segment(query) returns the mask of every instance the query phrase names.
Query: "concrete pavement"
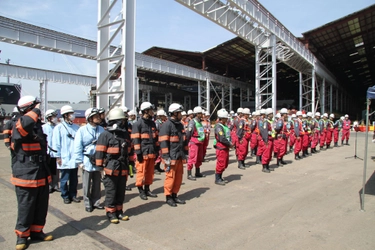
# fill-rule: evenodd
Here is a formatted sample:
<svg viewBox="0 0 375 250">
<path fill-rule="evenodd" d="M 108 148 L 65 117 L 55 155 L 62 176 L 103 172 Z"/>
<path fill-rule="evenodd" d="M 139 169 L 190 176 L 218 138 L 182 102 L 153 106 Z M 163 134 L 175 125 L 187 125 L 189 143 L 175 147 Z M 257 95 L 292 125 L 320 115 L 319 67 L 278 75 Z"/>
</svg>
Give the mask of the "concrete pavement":
<svg viewBox="0 0 375 250">
<path fill-rule="evenodd" d="M 294 161 L 294 156 L 290 154 L 284 158 L 289 164 L 268 174 L 261 172 L 261 165 L 254 165 L 255 158 L 246 160 L 251 166 L 245 170 L 238 169 L 233 150 L 231 151 L 230 164 L 223 176 L 230 182 L 225 186 L 214 185 L 215 152 L 209 144 L 208 157 L 211 161 L 203 163 L 202 170 L 208 177 L 192 181 L 186 180 L 186 171 L 180 193 L 180 198 L 187 200 L 187 204 L 174 208 L 167 206 L 163 193 L 164 175 L 155 175 L 155 182 L 150 188 L 160 196 L 144 201 L 139 198 L 136 188 L 126 194 L 125 209 L 131 220 L 114 225 L 108 223 L 103 210 L 95 210 L 91 213 L 85 212 L 83 203 L 64 205 L 59 193 L 53 193 L 50 197 L 50 205 L 45 232 L 54 234 L 55 240 L 50 242 L 32 242 L 28 249 L 214 249 L 375 249 L 375 238 L 373 234 L 375 227 L 375 164 L 371 159 L 375 145 L 370 142 L 369 147 L 367 175 L 368 181 L 365 204 L 365 212 L 360 211 L 360 198 L 359 193 L 362 187 L 363 161 L 347 157 L 354 156 L 354 141 L 355 133 L 351 133 L 351 145 L 327 150 L 299 161 Z M 9 182 L 11 171 L 9 165 L 10 157 L 1 140 L 0 151 L 1 170 L 0 175 L 0 201 L 2 205 L 0 216 L 0 249 L 14 249 L 16 237 L 14 231 L 17 210 L 14 188 Z M 364 133 L 358 133 L 358 156 L 364 158 Z M 135 179 L 129 179 L 129 183 L 134 187 Z M 275 165 L 277 160 L 273 160 L 270 165 Z M 82 195 L 81 184 L 79 194 Z"/>
</svg>

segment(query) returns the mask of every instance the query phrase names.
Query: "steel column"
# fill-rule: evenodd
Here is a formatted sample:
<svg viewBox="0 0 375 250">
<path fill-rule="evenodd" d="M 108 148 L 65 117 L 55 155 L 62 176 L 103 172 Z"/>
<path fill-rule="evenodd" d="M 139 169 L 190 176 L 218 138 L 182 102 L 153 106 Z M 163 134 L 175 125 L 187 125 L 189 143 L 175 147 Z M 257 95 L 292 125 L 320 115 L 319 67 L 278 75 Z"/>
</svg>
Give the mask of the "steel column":
<svg viewBox="0 0 375 250">
<path fill-rule="evenodd" d="M 191 96 L 189 95 L 185 95 L 184 98 L 184 109 L 187 110 L 191 109 Z"/>
<path fill-rule="evenodd" d="M 233 104 L 233 89 L 232 84 L 230 84 L 229 91 L 229 108 L 228 112 L 230 112 L 232 110 Z"/>
<path fill-rule="evenodd" d="M 221 91 L 221 108 L 224 109 L 225 109 L 225 91 L 226 93 L 225 88 L 222 84 Z"/>
<path fill-rule="evenodd" d="M 330 113 L 333 113 L 333 86 L 334 85 L 330 84 L 330 108 L 329 106 Z"/>
<path fill-rule="evenodd" d="M 338 112 L 340 110 L 339 105 L 339 90 L 340 89 L 336 88 L 336 97 L 335 104 L 335 108 Z"/>
<path fill-rule="evenodd" d="M 198 106 L 200 106 L 201 108 L 202 104 L 202 86 L 201 81 L 198 81 Z"/>
<path fill-rule="evenodd" d="M 315 86 L 316 82 L 315 70 L 313 67 L 312 71 L 311 84 L 312 93 L 311 97 L 312 95 L 311 102 L 311 111 L 314 115 L 315 113 L 316 109 L 317 111 L 316 104 L 317 106 L 315 94 L 316 90 Z"/>
<path fill-rule="evenodd" d="M 166 93 L 165 96 L 165 102 L 164 109 L 166 108 L 167 110 L 168 108 L 172 103 L 173 102 L 172 93 Z"/>
<path fill-rule="evenodd" d="M 206 83 L 206 112 L 207 110 L 210 114 L 210 79 L 207 78 Z"/>
<path fill-rule="evenodd" d="M 325 91 L 326 93 L 325 79 L 323 78 L 321 87 L 320 91 L 321 107 L 321 113 L 324 114 L 325 112 Z"/>
<path fill-rule="evenodd" d="M 301 112 L 303 105 L 303 77 L 302 72 L 299 72 L 299 109 Z"/>
<path fill-rule="evenodd" d="M 276 48 L 276 36 L 274 35 L 272 35 L 270 39 L 271 44 L 271 48 L 272 66 L 272 92 L 271 96 L 272 102 L 272 107 L 274 115 L 276 114 L 277 106 L 277 71 Z"/>
<path fill-rule="evenodd" d="M 137 93 L 134 91 L 136 90 L 135 85 L 136 70 L 135 67 L 135 24 L 136 0 L 126 0 L 126 32 L 123 32 L 123 36 L 122 39 L 126 39 L 125 48 L 125 65 L 123 65 L 123 69 L 125 66 L 125 80 L 124 84 L 125 88 L 125 105 L 131 109 L 134 109 L 135 105 L 135 101 Z"/>
<path fill-rule="evenodd" d="M 41 104 L 40 105 L 41 116 L 43 119 L 44 120 L 45 115 L 44 117 L 46 110 L 47 112 L 48 107 L 47 90 L 48 81 L 46 80 L 42 80 L 41 79 L 39 88 Z"/>
</svg>

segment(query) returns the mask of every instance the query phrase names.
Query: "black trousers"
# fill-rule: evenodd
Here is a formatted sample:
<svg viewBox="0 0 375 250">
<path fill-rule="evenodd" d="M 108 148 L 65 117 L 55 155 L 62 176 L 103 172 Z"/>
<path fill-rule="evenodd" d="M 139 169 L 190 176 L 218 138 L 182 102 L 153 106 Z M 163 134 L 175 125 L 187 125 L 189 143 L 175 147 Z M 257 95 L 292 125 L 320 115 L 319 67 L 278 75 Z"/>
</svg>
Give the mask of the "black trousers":
<svg viewBox="0 0 375 250">
<path fill-rule="evenodd" d="M 125 190 L 126 186 L 127 176 L 114 176 L 106 175 L 103 179 L 103 183 L 105 188 L 105 201 L 106 211 L 109 212 L 122 211 L 124 199 L 125 197 Z"/>
<path fill-rule="evenodd" d="M 30 234 L 30 232 L 41 232 L 45 224 L 48 209 L 49 195 L 49 188 L 48 183 L 47 185 L 35 188 L 32 188 L 16 186 L 15 190 L 17 198 L 18 208 L 18 216 L 15 231 L 18 236 L 23 238 L 27 238 Z"/>
</svg>

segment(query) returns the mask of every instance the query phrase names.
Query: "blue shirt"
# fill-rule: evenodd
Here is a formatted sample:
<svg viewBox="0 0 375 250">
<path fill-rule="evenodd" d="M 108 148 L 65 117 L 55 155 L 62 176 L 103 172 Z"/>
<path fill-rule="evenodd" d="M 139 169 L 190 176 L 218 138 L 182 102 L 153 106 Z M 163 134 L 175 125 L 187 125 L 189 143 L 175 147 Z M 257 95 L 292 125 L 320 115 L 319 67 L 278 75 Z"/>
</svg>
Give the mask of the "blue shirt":
<svg viewBox="0 0 375 250">
<path fill-rule="evenodd" d="M 77 164 L 84 163 L 84 170 L 89 172 L 102 170 L 102 168 L 96 166 L 91 164 L 89 157 L 95 154 L 96 141 L 97 141 L 100 134 L 104 132 L 104 128 L 99 125 L 95 127 L 89 124 L 80 127 L 77 132 L 74 141 L 74 157 Z"/>
<path fill-rule="evenodd" d="M 57 166 L 58 169 L 73 169 L 78 167 L 75 161 L 73 156 L 74 148 L 74 138 L 78 129 L 79 129 L 78 125 L 66 123 L 67 122 L 63 121 L 55 127 L 53 131 L 52 140 L 52 148 L 58 152 L 54 153 L 56 158 L 61 158 L 63 164 Z"/>
<path fill-rule="evenodd" d="M 53 129 L 55 128 L 55 124 L 49 122 L 43 125 L 42 124 L 43 133 L 47 135 L 47 145 L 48 143 L 47 154 L 48 154 L 52 157 L 54 157 L 55 153 L 49 149 L 52 148 L 53 150 L 52 145 L 52 141 Z"/>
</svg>

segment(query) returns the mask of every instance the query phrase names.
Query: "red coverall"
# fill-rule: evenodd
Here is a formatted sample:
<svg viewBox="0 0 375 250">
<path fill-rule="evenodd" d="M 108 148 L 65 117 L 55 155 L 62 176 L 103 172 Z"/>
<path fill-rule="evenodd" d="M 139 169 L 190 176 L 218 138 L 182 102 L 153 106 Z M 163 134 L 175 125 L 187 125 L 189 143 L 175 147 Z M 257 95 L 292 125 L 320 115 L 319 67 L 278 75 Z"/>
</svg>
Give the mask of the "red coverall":
<svg viewBox="0 0 375 250">
<path fill-rule="evenodd" d="M 296 138 L 294 150 L 294 154 L 297 155 L 302 149 L 302 139 L 304 134 L 302 126 L 302 123 L 300 119 L 298 118 L 297 118 L 294 123 L 294 130 Z"/>
<path fill-rule="evenodd" d="M 251 135 L 250 133 L 250 129 L 247 122 L 245 118 L 241 118 L 237 129 L 237 137 L 238 139 L 236 145 L 236 150 L 237 160 L 239 161 L 243 161 L 245 160 L 248 153 L 249 144 L 249 140 Z"/>
<path fill-rule="evenodd" d="M 262 159 L 262 165 L 267 165 L 270 163 L 272 154 L 273 147 L 273 143 L 274 139 L 267 133 L 271 131 L 272 131 L 272 124 L 268 119 L 264 119 L 264 122 L 262 128 L 260 128 L 261 132 L 262 142 L 263 146 Z"/>
<path fill-rule="evenodd" d="M 350 134 L 350 129 L 351 121 L 348 119 L 347 121 L 346 118 L 343 122 L 342 127 L 343 125 L 342 132 L 342 143 L 346 138 L 346 142 L 348 142 Z"/>
<path fill-rule="evenodd" d="M 203 158 L 203 141 L 205 140 L 200 141 L 197 129 L 195 125 L 195 121 L 194 120 L 198 118 L 194 118 L 194 119 L 190 121 L 188 125 L 187 138 L 189 141 L 189 155 L 188 159 L 187 170 L 192 170 L 194 164 L 196 168 L 200 168 L 202 164 Z M 190 141 L 189 139 L 190 136 Z"/>
<path fill-rule="evenodd" d="M 319 142 L 319 138 L 320 132 L 319 122 L 315 119 L 311 122 L 313 123 L 312 134 L 313 132 L 312 137 L 311 148 L 314 149 L 315 149 Z"/>
<path fill-rule="evenodd" d="M 327 125 L 325 120 L 323 119 L 322 118 L 319 122 L 320 130 L 320 148 L 323 148 L 325 144 L 326 138 L 326 125 Z"/>
</svg>

